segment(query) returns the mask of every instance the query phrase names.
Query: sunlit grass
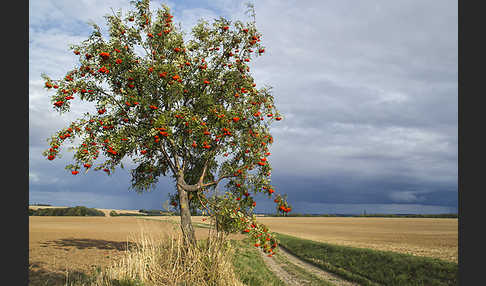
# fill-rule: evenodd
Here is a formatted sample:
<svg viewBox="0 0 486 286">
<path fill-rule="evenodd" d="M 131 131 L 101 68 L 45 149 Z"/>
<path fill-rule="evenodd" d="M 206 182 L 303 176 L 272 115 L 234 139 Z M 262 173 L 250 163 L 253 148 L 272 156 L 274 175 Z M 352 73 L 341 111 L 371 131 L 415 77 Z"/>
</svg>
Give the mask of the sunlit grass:
<svg viewBox="0 0 486 286">
<path fill-rule="evenodd" d="M 454 263 L 431 258 L 414 256 L 405 254 L 344 246 L 333 245 L 325 243 L 302 239 L 287 235 L 277 234 L 280 244 L 301 259 L 314 264 L 322 269 L 332 272 L 348 280 L 357 282 L 363 285 L 375 285 L 379 284 L 388 285 L 457 285 L 458 265 Z"/>
</svg>

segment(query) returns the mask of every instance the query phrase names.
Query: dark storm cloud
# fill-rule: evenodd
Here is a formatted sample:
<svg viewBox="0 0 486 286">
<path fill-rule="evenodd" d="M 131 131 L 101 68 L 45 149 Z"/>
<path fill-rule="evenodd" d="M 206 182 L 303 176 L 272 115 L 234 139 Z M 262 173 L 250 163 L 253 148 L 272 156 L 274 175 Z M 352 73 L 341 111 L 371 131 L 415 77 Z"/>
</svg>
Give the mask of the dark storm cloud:
<svg viewBox="0 0 486 286">
<path fill-rule="evenodd" d="M 429 89 L 430 91 L 427 95 L 423 90 L 419 94 L 403 90 L 387 93 L 383 90 L 375 89 L 371 87 L 358 87 L 337 85 L 331 81 L 325 80 L 305 81 L 305 86 L 298 86 L 278 93 L 279 97 L 285 95 L 289 102 L 280 104 L 285 110 L 294 117 L 285 124 L 293 126 L 316 126 L 332 122 L 366 124 L 381 127 L 395 126 L 433 129 L 448 126 L 457 127 L 457 87 Z M 295 103 L 290 102 L 291 97 L 295 98 Z"/>
<path fill-rule="evenodd" d="M 35 160 L 30 164 L 31 171 L 29 175 L 29 202 L 34 203 L 48 203 L 54 205 L 66 205 L 70 206 L 79 205 L 84 205 L 89 207 L 137 209 L 143 208 L 150 209 L 161 209 L 161 203 L 168 199 L 168 193 L 174 193 L 174 185 L 171 179 L 166 177 L 160 178 L 158 183 L 154 189 L 140 193 L 130 188 L 130 168 L 122 169 L 118 169 L 108 177 L 103 171 L 94 172 L 90 171 L 86 176 L 83 169 L 78 175 L 74 176 L 68 171 L 63 168 L 69 161 L 69 154 L 63 153 L 63 158 L 56 161 L 50 161 L 44 164 L 41 159 Z"/>
<path fill-rule="evenodd" d="M 318 178 L 314 177 L 290 176 L 282 176 L 274 175 L 273 182 L 278 182 L 278 192 L 287 194 L 292 203 L 297 201 L 310 203 L 363 204 L 417 204 L 432 205 L 457 206 L 457 194 L 455 185 L 446 183 L 438 184 L 435 182 L 419 182 L 411 180 L 405 176 L 401 177 L 375 178 L 362 178 L 351 176 L 343 176 L 343 174 L 330 175 L 322 176 Z"/>
<path fill-rule="evenodd" d="M 275 140 L 272 162 L 276 173 L 280 172 L 286 176 L 272 178 L 272 182 L 298 201 L 337 203 L 395 203 L 442 204 L 457 205 L 457 3 L 450 1 L 375 1 L 371 2 L 341 1 L 315 1 L 280 4 L 264 1 L 257 3 L 257 15 L 270 56 L 257 59 L 255 67 L 263 82 L 269 82 L 277 99 L 277 105 L 284 115 L 285 120 L 273 127 Z"/>
</svg>

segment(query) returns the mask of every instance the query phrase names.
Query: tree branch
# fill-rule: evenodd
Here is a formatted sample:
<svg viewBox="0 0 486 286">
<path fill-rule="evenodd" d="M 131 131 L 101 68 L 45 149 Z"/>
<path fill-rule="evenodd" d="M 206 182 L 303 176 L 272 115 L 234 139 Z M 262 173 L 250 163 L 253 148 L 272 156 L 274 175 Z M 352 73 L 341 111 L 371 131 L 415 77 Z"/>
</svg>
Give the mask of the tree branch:
<svg viewBox="0 0 486 286">
<path fill-rule="evenodd" d="M 203 182 L 203 180 L 205 176 L 207 170 L 209 158 L 205 161 L 204 165 L 203 170 L 200 177 L 198 181 L 198 183 L 200 186 Z"/>
<path fill-rule="evenodd" d="M 176 167 L 172 161 L 171 161 L 169 156 L 166 151 L 164 147 L 164 145 L 165 144 L 161 143 L 161 147 L 162 153 L 163 153 L 165 158 L 169 163 L 169 165 L 174 175 L 178 174 L 177 173 L 177 171 Z"/>
<path fill-rule="evenodd" d="M 181 169 L 179 163 L 179 156 L 177 152 L 177 149 L 173 141 L 169 138 L 165 139 L 169 142 L 171 149 L 172 154 L 174 158 L 174 163 L 176 171 L 174 174 L 177 174 Z"/>
<path fill-rule="evenodd" d="M 225 175 L 227 176 L 223 176 L 216 180 L 205 184 L 202 184 L 201 187 L 205 187 L 209 186 L 216 185 L 222 180 L 226 178 L 234 177 L 234 175 Z"/>
<path fill-rule="evenodd" d="M 223 176 L 216 180 L 208 183 L 203 184 L 202 182 L 198 182 L 197 184 L 189 185 L 186 183 L 183 177 L 184 176 L 179 176 L 177 181 L 177 185 L 178 185 L 186 191 L 189 192 L 195 192 L 199 190 L 204 187 L 213 186 L 211 185 L 216 185 L 222 180 L 226 178 L 234 177 L 234 175 L 225 175 L 227 176 Z"/>
<path fill-rule="evenodd" d="M 113 102 L 114 103 L 122 110 L 125 110 L 123 106 L 123 105 L 120 104 L 112 94 L 105 92 L 105 90 L 101 88 L 100 89 L 99 91 L 103 94 L 109 97 Z"/>
</svg>

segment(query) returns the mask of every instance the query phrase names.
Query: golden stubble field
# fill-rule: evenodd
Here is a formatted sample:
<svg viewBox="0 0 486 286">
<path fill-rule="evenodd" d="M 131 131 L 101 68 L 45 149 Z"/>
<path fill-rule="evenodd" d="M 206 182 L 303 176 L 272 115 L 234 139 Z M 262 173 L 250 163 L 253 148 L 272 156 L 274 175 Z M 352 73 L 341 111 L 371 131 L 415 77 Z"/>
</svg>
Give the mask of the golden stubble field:
<svg viewBox="0 0 486 286">
<path fill-rule="evenodd" d="M 392 251 L 420 256 L 432 257 L 458 263 L 458 219 L 438 218 L 378 218 L 342 217 L 257 217 L 257 221 L 268 226 L 272 231 L 307 239 L 341 245 L 368 248 L 379 250 Z M 193 217 L 193 222 L 202 223 L 202 217 Z M 179 223 L 180 217 L 165 218 Z M 157 220 L 161 217 L 150 217 L 149 219 Z"/>
<path fill-rule="evenodd" d="M 123 253 L 141 231 L 150 234 L 160 235 L 180 233 L 180 228 L 172 222 L 180 222 L 179 217 L 45 217 L 30 216 L 29 221 L 29 269 L 30 285 L 45 285 L 46 281 L 51 281 L 46 285 L 62 285 L 68 275 L 79 273 L 89 274 L 94 268 L 107 266 L 117 259 L 122 257 Z M 458 219 L 408 218 L 341 218 L 323 217 L 307 218 L 257 217 L 258 221 L 268 226 L 270 230 L 303 238 L 335 244 L 391 251 L 438 258 L 457 263 L 458 247 Z M 209 229 L 195 228 L 197 239 L 207 237 Z M 193 217 L 194 223 L 208 223 L 202 221 L 202 217 Z M 244 235 L 231 235 L 231 238 L 242 239 Z M 109 208 L 104 212 L 109 213 Z"/>
<path fill-rule="evenodd" d="M 300 217 L 290 217 L 286 218 L 276 217 L 259 217 L 258 221 L 268 226 L 272 231 L 312 240 L 334 244 L 375 249 L 437 258 L 458 263 L 458 219 L 438 218 L 371 218 L 349 217 Z"/>
</svg>

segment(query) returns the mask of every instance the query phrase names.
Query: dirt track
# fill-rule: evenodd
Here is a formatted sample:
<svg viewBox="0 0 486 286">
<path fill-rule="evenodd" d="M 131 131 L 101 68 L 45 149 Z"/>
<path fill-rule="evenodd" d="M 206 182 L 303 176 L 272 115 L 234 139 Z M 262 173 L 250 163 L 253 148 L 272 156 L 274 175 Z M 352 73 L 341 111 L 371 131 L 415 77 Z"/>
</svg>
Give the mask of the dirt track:
<svg viewBox="0 0 486 286">
<path fill-rule="evenodd" d="M 347 281 L 332 273 L 323 270 L 307 262 L 302 260 L 289 252 L 283 247 L 279 247 L 279 255 L 283 256 L 288 262 L 302 268 L 307 272 L 311 273 L 317 276 L 321 279 L 330 283 L 337 286 L 359 286 L 359 284 L 354 283 Z M 266 264 L 281 280 L 286 281 L 290 285 L 300 286 L 303 285 L 308 285 L 307 281 L 296 275 L 293 275 L 282 268 L 282 264 L 277 261 L 277 259 L 268 257 L 262 253 L 263 257 Z"/>
</svg>

